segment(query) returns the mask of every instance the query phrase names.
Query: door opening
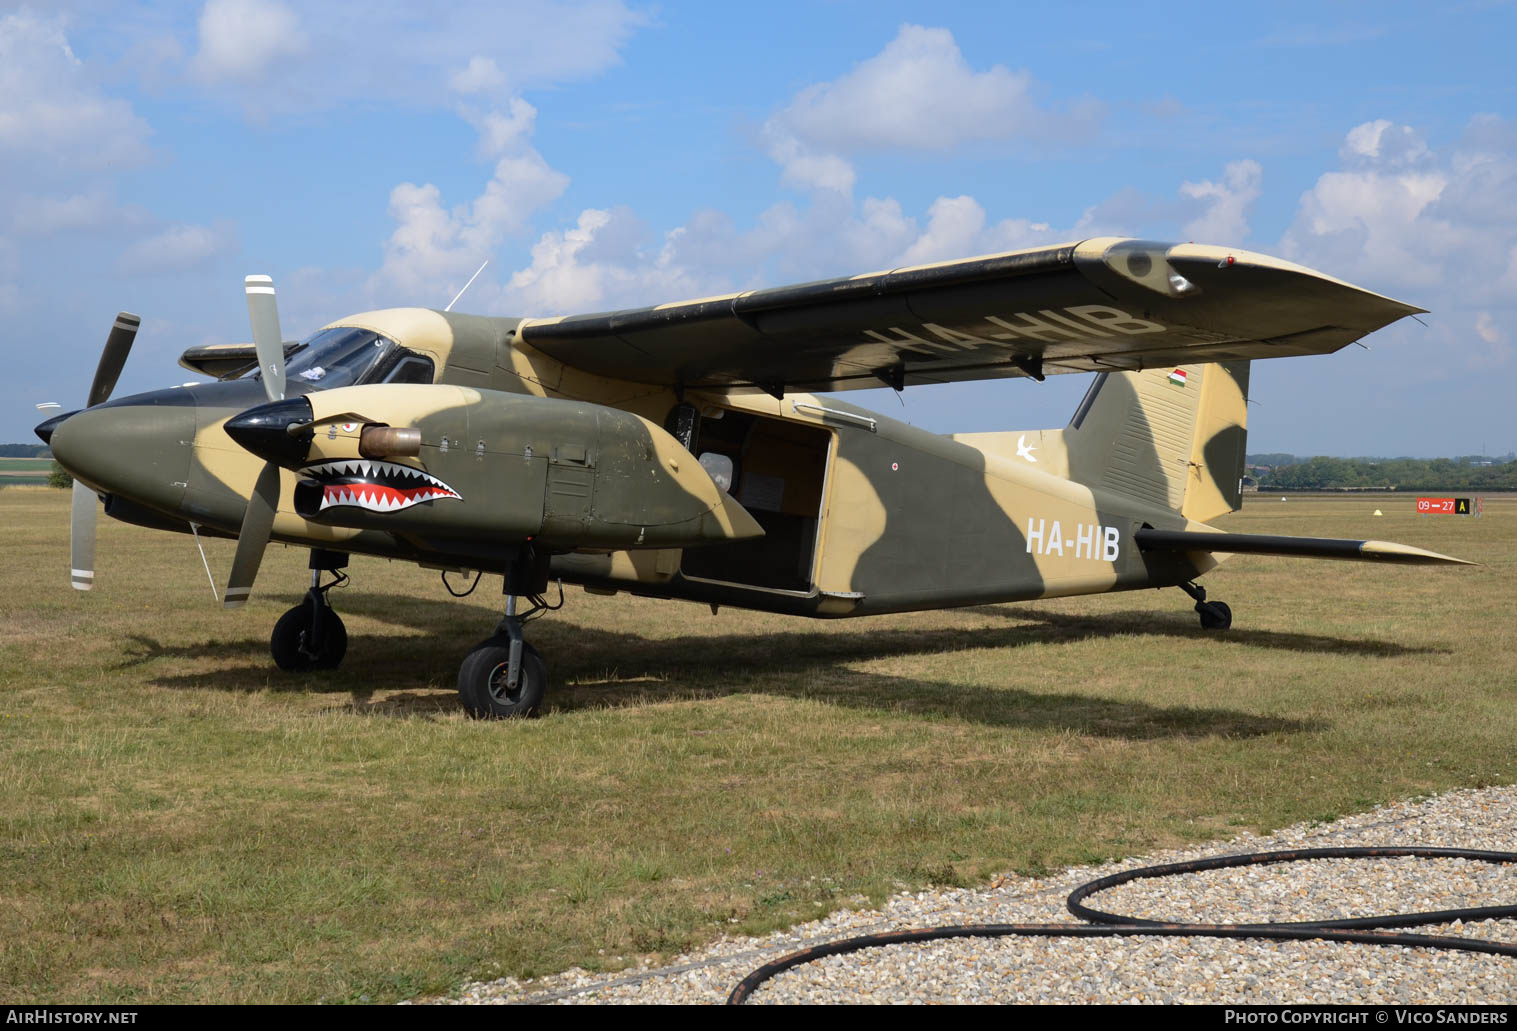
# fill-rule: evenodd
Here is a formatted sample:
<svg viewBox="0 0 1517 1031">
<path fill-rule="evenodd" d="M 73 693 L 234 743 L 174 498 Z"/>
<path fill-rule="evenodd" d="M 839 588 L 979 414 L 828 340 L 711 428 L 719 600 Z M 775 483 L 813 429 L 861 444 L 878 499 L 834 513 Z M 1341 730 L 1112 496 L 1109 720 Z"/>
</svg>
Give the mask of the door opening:
<svg viewBox="0 0 1517 1031">
<path fill-rule="evenodd" d="M 765 536 L 756 540 L 685 549 L 680 570 L 687 577 L 733 583 L 775 590 L 809 592 L 812 588 L 818 530 L 832 433 L 813 426 L 721 408 L 719 418 L 702 414 L 697 443 L 705 466 L 726 466 L 706 456 L 724 456 L 731 464 L 729 492 L 765 530 Z"/>
</svg>

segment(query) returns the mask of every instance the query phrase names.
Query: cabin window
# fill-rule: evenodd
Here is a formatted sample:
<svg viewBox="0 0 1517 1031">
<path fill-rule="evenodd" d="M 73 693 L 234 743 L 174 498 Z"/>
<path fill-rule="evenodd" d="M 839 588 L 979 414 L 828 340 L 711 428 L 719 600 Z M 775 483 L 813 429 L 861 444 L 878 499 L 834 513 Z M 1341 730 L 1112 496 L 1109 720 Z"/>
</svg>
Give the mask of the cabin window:
<svg viewBox="0 0 1517 1031">
<path fill-rule="evenodd" d="M 714 452 L 706 452 L 701 454 L 699 461 L 701 465 L 719 488 L 725 492 L 729 492 L 735 479 L 735 464 L 731 456 Z"/>
</svg>

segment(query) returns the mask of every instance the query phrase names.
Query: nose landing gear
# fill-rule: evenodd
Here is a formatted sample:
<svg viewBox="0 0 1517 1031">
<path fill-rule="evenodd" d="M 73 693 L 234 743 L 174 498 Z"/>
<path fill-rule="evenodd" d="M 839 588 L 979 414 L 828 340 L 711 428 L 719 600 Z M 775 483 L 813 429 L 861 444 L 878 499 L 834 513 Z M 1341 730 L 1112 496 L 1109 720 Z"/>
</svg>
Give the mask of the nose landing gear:
<svg viewBox="0 0 1517 1031">
<path fill-rule="evenodd" d="M 303 602 L 284 613 L 275 624 L 270 641 L 271 654 L 277 666 L 287 672 L 298 673 L 335 669 L 344 657 L 347 645 L 345 625 L 327 601 L 327 591 L 348 581 L 348 577 L 341 571 L 350 560 L 347 554 L 312 548 L 310 555 L 311 585 Z M 333 572 L 334 580 L 321 584 L 322 571 Z"/>
</svg>

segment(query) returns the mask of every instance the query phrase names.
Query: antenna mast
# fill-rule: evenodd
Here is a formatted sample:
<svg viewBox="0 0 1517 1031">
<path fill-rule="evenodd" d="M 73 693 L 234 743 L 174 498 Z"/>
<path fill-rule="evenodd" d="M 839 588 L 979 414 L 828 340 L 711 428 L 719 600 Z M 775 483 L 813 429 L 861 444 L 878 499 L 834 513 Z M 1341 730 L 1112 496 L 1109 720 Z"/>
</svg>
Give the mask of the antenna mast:
<svg viewBox="0 0 1517 1031">
<path fill-rule="evenodd" d="M 454 297 L 444 309 L 445 312 L 450 311 L 453 306 L 464 294 L 488 264 L 487 258 L 465 285 Z"/>
</svg>

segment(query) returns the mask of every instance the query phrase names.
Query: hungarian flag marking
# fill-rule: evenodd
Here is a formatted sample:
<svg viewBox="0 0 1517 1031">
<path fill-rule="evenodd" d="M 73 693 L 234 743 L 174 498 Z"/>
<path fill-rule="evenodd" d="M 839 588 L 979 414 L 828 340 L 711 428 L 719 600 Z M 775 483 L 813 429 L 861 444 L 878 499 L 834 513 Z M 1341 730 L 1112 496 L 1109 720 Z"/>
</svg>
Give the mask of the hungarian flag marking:
<svg viewBox="0 0 1517 1031">
<path fill-rule="evenodd" d="M 1176 369 L 1169 374 L 1168 379 L 1170 383 L 1183 388 L 1187 382 L 1187 374 L 1184 370 Z"/>
</svg>

